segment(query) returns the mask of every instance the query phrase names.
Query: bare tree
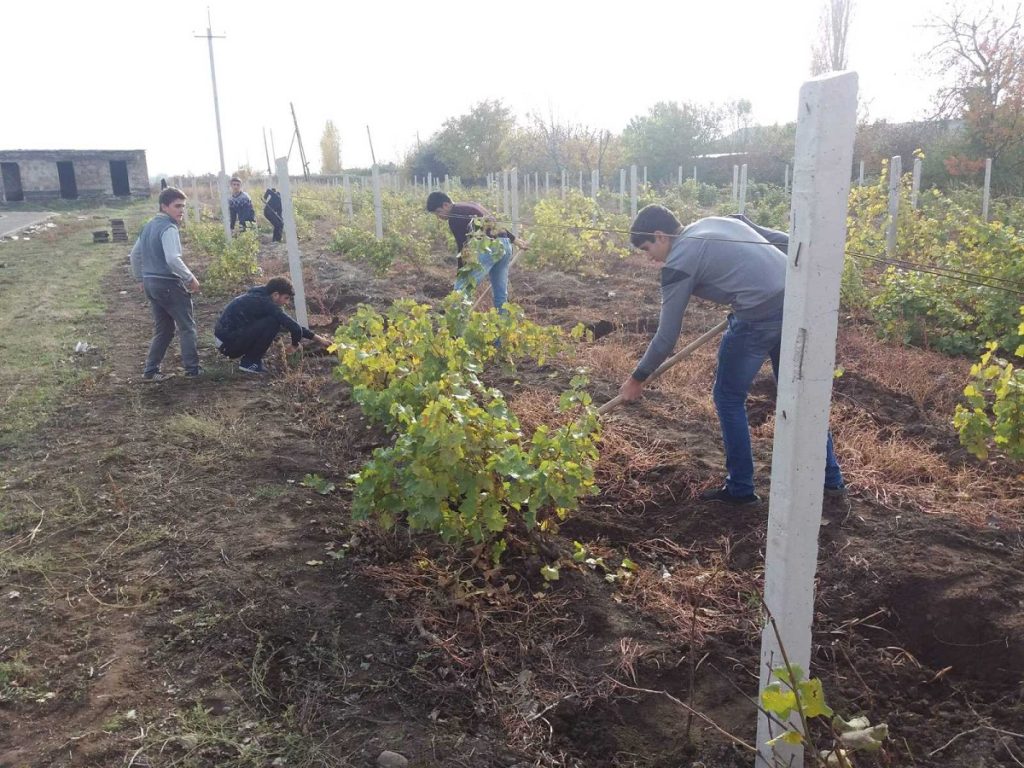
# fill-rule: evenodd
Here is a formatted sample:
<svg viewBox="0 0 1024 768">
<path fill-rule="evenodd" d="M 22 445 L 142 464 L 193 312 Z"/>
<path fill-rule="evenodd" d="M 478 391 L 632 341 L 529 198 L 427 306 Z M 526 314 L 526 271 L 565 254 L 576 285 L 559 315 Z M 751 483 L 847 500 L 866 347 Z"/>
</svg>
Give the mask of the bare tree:
<svg viewBox="0 0 1024 768">
<path fill-rule="evenodd" d="M 821 16 L 819 41 L 812 46 L 811 75 L 816 76 L 827 72 L 845 70 L 848 64 L 847 47 L 853 0 L 827 0 Z"/>
<path fill-rule="evenodd" d="M 1001 158 L 1020 168 L 1024 163 L 1024 41 L 1022 31 L 1021 5 L 1010 16 L 1003 19 L 990 9 L 979 17 L 969 17 L 962 9 L 954 9 L 948 18 L 939 18 L 929 26 L 936 31 L 938 42 L 931 54 L 938 67 L 950 76 L 951 82 L 936 93 L 936 116 L 943 118 L 963 118 L 976 149 L 988 157 Z"/>
</svg>

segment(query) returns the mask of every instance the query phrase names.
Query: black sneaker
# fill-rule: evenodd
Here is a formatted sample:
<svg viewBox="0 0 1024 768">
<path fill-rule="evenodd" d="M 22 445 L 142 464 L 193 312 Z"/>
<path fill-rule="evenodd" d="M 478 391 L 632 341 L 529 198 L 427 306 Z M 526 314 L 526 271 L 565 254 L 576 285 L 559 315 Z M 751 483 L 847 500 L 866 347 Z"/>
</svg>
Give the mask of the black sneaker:
<svg viewBox="0 0 1024 768">
<path fill-rule="evenodd" d="M 267 372 L 266 368 L 262 364 L 260 360 L 255 362 L 240 362 L 237 370 L 247 373 L 257 375 L 261 375 Z"/>
<path fill-rule="evenodd" d="M 735 496 L 729 492 L 727 486 L 723 487 L 706 491 L 700 494 L 699 498 L 704 501 L 720 502 L 736 506 L 756 503 L 762 500 L 756 493 L 740 496 Z"/>
<path fill-rule="evenodd" d="M 823 492 L 825 497 L 839 499 L 846 498 L 848 494 L 848 489 L 846 485 L 834 487 L 824 486 Z"/>
<path fill-rule="evenodd" d="M 184 373 L 185 378 L 193 379 L 200 378 L 205 372 L 201 366 L 194 370 L 189 370 Z"/>
<path fill-rule="evenodd" d="M 165 373 L 158 371 L 153 373 L 143 375 L 143 381 L 149 383 L 158 383 L 174 377 L 174 373 Z"/>
</svg>

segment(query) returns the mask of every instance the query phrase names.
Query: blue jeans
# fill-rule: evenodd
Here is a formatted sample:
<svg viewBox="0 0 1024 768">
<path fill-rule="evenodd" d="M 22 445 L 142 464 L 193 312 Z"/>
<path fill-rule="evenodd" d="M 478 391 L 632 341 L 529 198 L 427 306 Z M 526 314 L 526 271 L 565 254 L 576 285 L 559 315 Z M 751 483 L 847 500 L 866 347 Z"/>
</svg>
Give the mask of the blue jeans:
<svg viewBox="0 0 1024 768">
<path fill-rule="evenodd" d="M 161 363 L 177 328 L 181 349 L 182 366 L 190 373 L 197 373 L 200 367 L 197 346 L 197 334 L 193 311 L 192 297 L 178 278 L 145 277 L 143 283 L 153 316 L 154 331 L 143 373 L 148 376 L 159 372 Z"/>
<path fill-rule="evenodd" d="M 512 245 L 508 238 L 496 238 L 490 245 L 479 257 L 480 265 L 473 271 L 469 277 L 462 276 L 457 278 L 454 286 L 455 290 L 465 290 L 471 286 L 477 285 L 484 275 L 488 276 L 491 284 L 494 306 L 500 311 L 507 300 L 508 294 L 508 277 L 512 254 Z"/>
<path fill-rule="evenodd" d="M 749 427 L 745 406 L 751 384 L 766 358 L 770 358 L 776 382 L 778 378 L 782 325 L 781 311 L 777 318 L 754 322 L 740 321 L 730 314 L 728 327 L 720 343 L 717 371 L 713 395 L 721 426 L 727 469 L 726 487 L 732 495 L 742 496 L 754 493 L 753 461 Z M 826 443 L 826 467 L 824 485 L 835 489 L 844 485 L 843 477 L 834 453 L 832 437 L 829 431 Z"/>
</svg>

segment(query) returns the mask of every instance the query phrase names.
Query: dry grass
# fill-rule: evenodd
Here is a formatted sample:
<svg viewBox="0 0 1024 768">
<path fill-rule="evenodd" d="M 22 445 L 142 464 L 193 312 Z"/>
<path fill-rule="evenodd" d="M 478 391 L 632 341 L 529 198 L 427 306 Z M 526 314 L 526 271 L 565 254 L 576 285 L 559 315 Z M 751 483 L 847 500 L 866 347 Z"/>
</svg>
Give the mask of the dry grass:
<svg viewBox="0 0 1024 768">
<path fill-rule="evenodd" d="M 952 467 L 945 458 L 918 442 L 899 433 L 891 435 L 879 430 L 869 415 L 845 411 L 838 420 L 835 437 L 845 476 L 856 489 L 887 507 L 895 509 L 910 508 L 930 514 L 948 515 L 973 525 L 985 525 L 994 518 L 1001 518 L 1018 527 L 1024 520 L 1024 483 L 1019 476 L 1009 481 L 1006 477 L 989 475 L 977 468 L 964 465 Z"/>
<path fill-rule="evenodd" d="M 623 595 L 644 613 L 656 619 L 671 643 L 691 649 L 701 648 L 709 636 L 735 631 L 756 635 L 761 618 L 756 597 L 761 587 L 749 574 L 729 570 L 727 565 L 732 542 L 724 537 L 716 549 L 694 550 L 665 539 L 650 540 L 634 547 L 646 557 L 663 564 L 660 568 L 642 567 L 621 587 Z"/>
<path fill-rule="evenodd" d="M 956 403 L 960 400 L 972 361 L 948 357 L 939 353 L 883 342 L 861 328 L 843 330 L 840 336 L 836 359 L 845 368 L 894 392 L 906 395 L 924 413 L 936 421 L 944 422 L 950 419 Z"/>
<path fill-rule="evenodd" d="M 584 679 L 587 672 L 562 661 L 585 633 L 584 623 L 567 608 L 580 595 L 566 594 L 531 595 L 530 591 L 509 587 L 517 580 L 511 575 L 500 587 L 482 580 L 469 563 L 431 557 L 419 550 L 408 559 L 383 566 L 368 566 L 362 571 L 381 586 L 387 598 L 404 603 L 403 616 L 394 619 L 425 647 L 413 672 L 438 703 L 456 698 L 465 707 L 467 695 L 474 705 L 490 707 L 512 745 L 525 748 L 548 736 L 548 726 L 540 720 L 544 712 L 569 698 L 584 703 L 604 696 L 607 690 Z"/>
</svg>

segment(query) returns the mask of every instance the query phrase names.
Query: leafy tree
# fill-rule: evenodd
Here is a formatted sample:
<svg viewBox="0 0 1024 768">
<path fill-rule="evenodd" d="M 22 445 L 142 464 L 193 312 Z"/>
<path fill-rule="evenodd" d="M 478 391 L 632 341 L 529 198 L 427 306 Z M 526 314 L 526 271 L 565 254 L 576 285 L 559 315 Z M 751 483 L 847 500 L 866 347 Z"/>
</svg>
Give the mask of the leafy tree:
<svg viewBox="0 0 1024 768">
<path fill-rule="evenodd" d="M 852 0 L 827 0 L 821 16 L 819 40 L 812 46 L 812 55 L 811 74 L 815 76 L 832 71 L 847 69 L 847 46 L 851 13 L 853 4 Z"/>
<path fill-rule="evenodd" d="M 964 10 L 954 9 L 948 18 L 939 18 L 932 26 L 939 39 L 931 54 L 942 71 L 948 72 L 952 81 L 937 93 L 936 112 L 941 117 L 963 118 L 968 134 L 968 147 L 977 159 L 994 158 L 994 185 L 1009 189 L 1021 189 L 1020 171 L 1024 169 L 1024 40 L 1021 33 L 1021 8 L 1019 4 L 1011 18 L 1001 18 L 990 9 L 977 17 L 969 17 Z"/>
<path fill-rule="evenodd" d="M 341 146 L 340 133 L 333 121 L 327 120 L 320 143 L 321 155 L 321 172 L 325 174 L 340 174 L 342 169 L 341 158 Z"/>
<path fill-rule="evenodd" d="M 435 178 L 442 178 L 446 174 L 454 175 L 452 168 L 448 165 L 447 161 L 441 157 L 439 144 L 435 139 L 417 146 L 407 157 L 405 163 L 408 173 L 420 176 L 425 176 L 429 173 Z"/>
<path fill-rule="evenodd" d="M 674 102 L 658 102 L 644 115 L 634 117 L 624 130 L 622 138 L 626 161 L 648 166 L 651 179 L 674 177 L 678 165 L 696 155 L 702 154 L 720 134 L 720 114 L 717 109 L 687 103 L 681 104 Z"/>
<path fill-rule="evenodd" d="M 430 141 L 436 149 L 436 158 L 452 173 L 467 179 L 479 179 L 489 172 L 502 168 L 508 161 L 508 144 L 514 133 L 516 125 L 514 115 L 500 100 L 487 100 L 474 105 L 468 114 L 446 120 L 442 128 Z"/>
</svg>

